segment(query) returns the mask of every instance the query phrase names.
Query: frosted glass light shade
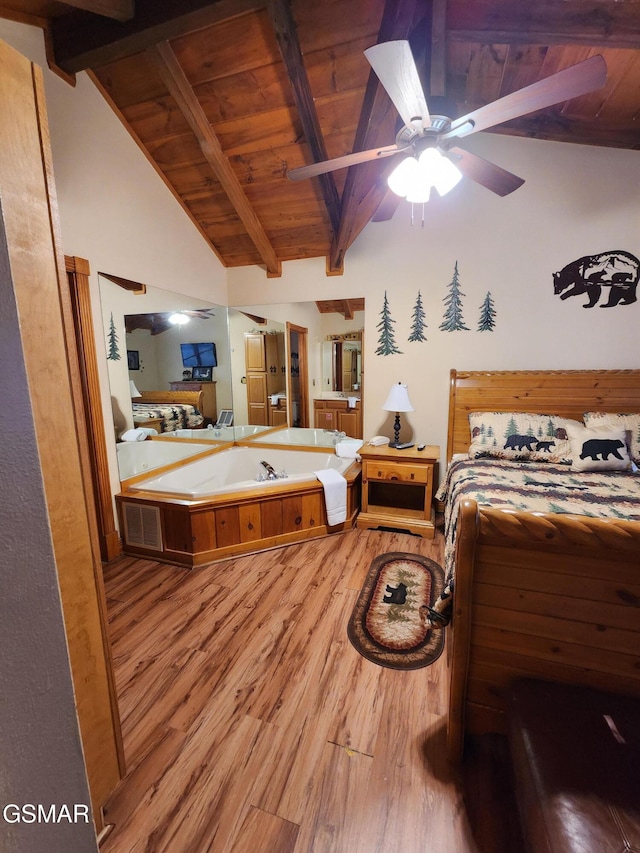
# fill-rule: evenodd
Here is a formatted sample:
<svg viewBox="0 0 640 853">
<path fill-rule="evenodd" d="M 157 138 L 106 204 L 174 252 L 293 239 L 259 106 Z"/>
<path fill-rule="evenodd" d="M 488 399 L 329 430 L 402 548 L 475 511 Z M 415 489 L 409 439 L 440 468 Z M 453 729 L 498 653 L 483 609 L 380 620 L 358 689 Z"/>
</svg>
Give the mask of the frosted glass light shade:
<svg viewBox="0 0 640 853">
<path fill-rule="evenodd" d="M 130 395 L 132 398 L 135 397 L 140 397 L 141 395 L 135 384 L 134 380 L 130 380 L 129 382 L 130 390 Z"/>
<path fill-rule="evenodd" d="M 418 162 L 420 167 L 429 175 L 430 182 L 436 189 L 440 196 L 443 196 L 456 186 L 461 179 L 462 175 L 458 168 L 450 160 L 435 149 L 427 149 L 421 154 Z"/>
<path fill-rule="evenodd" d="M 387 180 L 388 185 L 393 192 L 402 197 L 406 196 L 410 189 L 419 179 L 419 167 L 418 162 L 414 157 L 410 156 L 401 161 L 389 176 Z"/>
<path fill-rule="evenodd" d="M 410 412 L 414 410 L 409 398 L 407 384 L 397 383 L 392 386 L 386 401 L 382 407 L 383 410 L 393 412 Z"/>
<path fill-rule="evenodd" d="M 413 203 L 423 203 L 429 200 L 431 189 L 435 187 L 440 196 L 444 196 L 448 192 L 462 179 L 462 172 L 445 156 L 435 148 L 428 148 L 423 151 L 418 160 L 413 157 L 408 157 L 402 161 L 390 175 L 387 182 L 393 192 Z"/>
</svg>

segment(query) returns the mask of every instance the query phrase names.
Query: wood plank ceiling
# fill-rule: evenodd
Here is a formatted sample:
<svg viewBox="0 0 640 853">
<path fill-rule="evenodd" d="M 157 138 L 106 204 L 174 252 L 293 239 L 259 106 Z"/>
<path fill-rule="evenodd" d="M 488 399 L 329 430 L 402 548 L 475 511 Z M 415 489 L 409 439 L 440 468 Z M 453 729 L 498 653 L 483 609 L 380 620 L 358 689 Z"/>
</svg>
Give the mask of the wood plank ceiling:
<svg viewBox="0 0 640 853">
<path fill-rule="evenodd" d="M 449 96 L 461 115 L 600 52 L 606 59 L 609 75 L 604 89 L 494 128 L 495 133 L 632 149 L 640 148 L 640 0 L 538 0 L 534 3 L 494 0 L 187 0 L 77 0 L 65 3 L 39 0 L 0 0 L 0 16 L 43 26 L 50 65 L 71 80 L 76 72 L 86 70 L 203 236 L 226 266 L 262 265 L 270 276 L 280 275 L 282 261 L 326 256 L 328 275 L 342 272 L 346 250 L 378 209 L 394 211 L 381 205 L 387 194 L 385 179 L 394 159 L 364 164 L 295 184 L 286 178 L 287 169 L 394 142 L 397 115 L 362 52 L 376 42 L 409 37 L 429 94 Z"/>
</svg>

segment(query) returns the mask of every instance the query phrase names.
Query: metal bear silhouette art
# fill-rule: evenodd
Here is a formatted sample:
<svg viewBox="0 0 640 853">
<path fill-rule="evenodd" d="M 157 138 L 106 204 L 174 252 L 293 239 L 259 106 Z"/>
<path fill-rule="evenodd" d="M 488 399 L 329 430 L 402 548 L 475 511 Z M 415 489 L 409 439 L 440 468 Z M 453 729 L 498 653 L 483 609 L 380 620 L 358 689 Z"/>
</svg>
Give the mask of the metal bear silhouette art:
<svg viewBox="0 0 640 853">
<path fill-rule="evenodd" d="M 386 589 L 386 593 L 383 599 L 383 603 L 403 605 L 406 603 L 407 587 L 404 583 L 398 583 L 397 588 L 387 584 Z"/>
<path fill-rule="evenodd" d="M 587 294 L 589 300 L 582 307 L 593 308 L 600 298 L 603 287 L 610 287 L 608 300 L 599 307 L 612 307 L 631 304 L 638 300 L 636 292 L 639 276 L 640 260 L 631 253 L 620 250 L 615 250 L 590 256 L 585 256 L 574 261 L 567 265 L 560 271 L 553 273 L 554 293 L 564 300 L 572 296 Z"/>
</svg>

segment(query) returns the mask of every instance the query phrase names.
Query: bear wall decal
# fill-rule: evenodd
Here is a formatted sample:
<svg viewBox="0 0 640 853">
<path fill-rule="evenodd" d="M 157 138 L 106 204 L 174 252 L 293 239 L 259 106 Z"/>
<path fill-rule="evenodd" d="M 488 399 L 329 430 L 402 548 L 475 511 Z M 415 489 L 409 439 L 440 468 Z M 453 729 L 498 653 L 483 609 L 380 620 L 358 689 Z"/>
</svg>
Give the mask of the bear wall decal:
<svg viewBox="0 0 640 853">
<path fill-rule="evenodd" d="M 582 307 L 592 308 L 599 302 L 604 287 L 610 287 L 608 300 L 599 307 L 614 307 L 618 305 L 628 305 L 638 301 L 636 293 L 639 275 L 640 263 L 639 259 L 631 253 L 619 249 L 590 256 L 585 256 L 574 261 L 567 265 L 560 271 L 553 273 L 554 293 L 563 300 L 573 296 L 587 294 L 588 300 Z"/>
</svg>

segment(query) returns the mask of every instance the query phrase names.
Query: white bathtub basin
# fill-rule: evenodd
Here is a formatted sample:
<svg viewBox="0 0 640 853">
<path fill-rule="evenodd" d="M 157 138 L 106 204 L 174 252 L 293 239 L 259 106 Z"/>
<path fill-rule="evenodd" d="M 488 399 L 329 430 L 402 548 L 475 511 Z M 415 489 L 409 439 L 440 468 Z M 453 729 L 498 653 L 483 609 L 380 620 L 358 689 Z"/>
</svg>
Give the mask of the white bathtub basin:
<svg viewBox="0 0 640 853">
<path fill-rule="evenodd" d="M 262 487 L 268 489 L 276 485 L 293 484 L 308 481 L 317 481 L 314 471 L 331 468 L 343 474 L 353 463 L 353 459 L 341 459 L 333 453 L 324 454 L 297 450 L 284 450 L 243 446 L 230 448 L 187 464 L 171 471 L 139 482 L 131 486 L 131 490 L 159 492 L 196 499 Z M 267 473 L 260 463 L 262 459 L 266 461 L 278 472 L 287 471 L 287 479 L 269 480 L 260 482 L 257 478 Z"/>
<path fill-rule="evenodd" d="M 286 445 L 317 447 L 324 447 L 333 448 L 341 438 L 334 432 L 321 429 L 305 428 L 298 428 L 294 427 L 274 431 L 264 435 L 258 435 L 251 439 L 253 444 Z"/>
<path fill-rule="evenodd" d="M 212 449 L 211 444 L 201 443 L 190 443 L 174 441 L 147 440 L 140 442 L 123 442 L 116 445 L 118 468 L 121 482 L 130 478 L 179 461 Z"/>
</svg>

